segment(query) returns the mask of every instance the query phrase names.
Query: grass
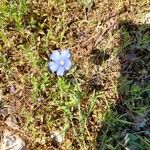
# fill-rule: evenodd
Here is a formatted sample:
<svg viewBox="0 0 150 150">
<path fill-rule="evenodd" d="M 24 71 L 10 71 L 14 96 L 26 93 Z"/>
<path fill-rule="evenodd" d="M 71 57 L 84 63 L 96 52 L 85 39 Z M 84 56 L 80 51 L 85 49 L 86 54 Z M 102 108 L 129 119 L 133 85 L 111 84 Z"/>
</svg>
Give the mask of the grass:
<svg viewBox="0 0 150 150">
<path fill-rule="evenodd" d="M 150 62 L 150 56 L 149 51 L 150 39 L 149 24 L 142 20 L 149 10 L 149 1 L 145 0 L 141 1 L 128 2 L 123 0 L 100 2 L 96 0 L 69 1 L 65 0 L 60 1 L 56 0 L 47 0 L 35 1 L 19 0 L 15 1 L 1 0 L 0 6 L 0 87 L 2 91 L 0 94 L 0 109 L 2 110 L 4 105 L 12 105 L 21 119 L 20 128 L 24 133 L 22 136 L 26 143 L 27 149 L 46 150 L 50 149 L 85 150 L 91 149 L 102 150 L 119 150 L 124 149 L 139 150 L 137 149 L 149 150 L 150 144 L 149 122 L 150 104 L 150 88 L 149 84 Z M 55 49 L 69 48 L 72 55 L 72 68 L 66 73 L 64 77 L 58 77 L 48 69 L 49 55 Z M 51 134 L 56 130 L 64 136 L 64 140 L 60 145 L 51 139 Z M 98 33 L 102 36 L 98 45 L 94 46 L 99 37 L 94 35 Z M 111 26 L 115 20 L 117 25 L 113 29 Z M 4 129 L 4 123 L 0 122 L 1 129 Z M 146 119 L 145 123 L 136 118 Z M 0 110 L 0 115 L 3 121 L 2 115 Z"/>
</svg>

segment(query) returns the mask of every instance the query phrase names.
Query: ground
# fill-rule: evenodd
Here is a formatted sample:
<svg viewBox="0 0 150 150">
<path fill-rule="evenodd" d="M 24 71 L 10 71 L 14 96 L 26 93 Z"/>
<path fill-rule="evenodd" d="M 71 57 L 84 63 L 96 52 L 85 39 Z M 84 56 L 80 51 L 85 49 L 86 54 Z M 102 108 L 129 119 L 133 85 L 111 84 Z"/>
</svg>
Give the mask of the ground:
<svg viewBox="0 0 150 150">
<path fill-rule="evenodd" d="M 0 115 L 1 119 L 0 124 L 0 132 L 6 128 L 10 128 L 6 121 L 7 118 L 12 112 L 6 114 L 2 113 L 6 106 L 12 107 L 19 127 L 14 131 L 25 141 L 27 150 L 51 150 L 55 149 L 66 150 L 119 150 L 123 149 L 128 150 L 150 150 L 150 56 L 150 17 L 149 13 L 150 9 L 150 4 L 149 0 L 104 0 L 84 0 L 80 1 L 70 0 L 1 0 L 0 3 L 0 100 Z M 72 68 L 62 77 L 58 77 L 48 69 L 49 56 L 53 50 L 58 50 L 60 49 L 69 49 L 72 57 Z M 63 136 L 63 141 L 59 143 L 51 137 L 57 132 Z"/>
</svg>

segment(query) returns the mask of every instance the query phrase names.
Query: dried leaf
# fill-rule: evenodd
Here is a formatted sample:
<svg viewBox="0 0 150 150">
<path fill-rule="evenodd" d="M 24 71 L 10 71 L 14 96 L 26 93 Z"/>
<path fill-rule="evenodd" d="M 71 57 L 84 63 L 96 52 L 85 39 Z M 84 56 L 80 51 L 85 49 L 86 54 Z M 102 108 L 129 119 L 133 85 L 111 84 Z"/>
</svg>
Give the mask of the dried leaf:
<svg viewBox="0 0 150 150">
<path fill-rule="evenodd" d="M 17 120 L 15 116 L 14 115 L 10 115 L 6 120 L 5 123 L 11 128 L 15 130 L 18 130 L 19 128 L 19 126 L 17 124 Z"/>
</svg>

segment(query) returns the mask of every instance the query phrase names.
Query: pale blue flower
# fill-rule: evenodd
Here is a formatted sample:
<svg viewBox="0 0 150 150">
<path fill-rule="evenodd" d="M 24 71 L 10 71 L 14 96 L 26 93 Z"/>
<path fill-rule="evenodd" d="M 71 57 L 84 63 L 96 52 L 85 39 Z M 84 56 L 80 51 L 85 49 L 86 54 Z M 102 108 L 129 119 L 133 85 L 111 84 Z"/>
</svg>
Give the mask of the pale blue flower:
<svg viewBox="0 0 150 150">
<path fill-rule="evenodd" d="M 71 62 L 70 58 L 71 56 L 69 50 L 65 50 L 67 49 L 59 51 L 57 50 L 53 51 L 51 55 L 50 54 L 50 58 L 52 61 L 48 63 L 50 70 L 54 73 L 55 71 L 58 76 L 63 76 L 66 70 L 69 70 L 71 66 Z"/>
</svg>

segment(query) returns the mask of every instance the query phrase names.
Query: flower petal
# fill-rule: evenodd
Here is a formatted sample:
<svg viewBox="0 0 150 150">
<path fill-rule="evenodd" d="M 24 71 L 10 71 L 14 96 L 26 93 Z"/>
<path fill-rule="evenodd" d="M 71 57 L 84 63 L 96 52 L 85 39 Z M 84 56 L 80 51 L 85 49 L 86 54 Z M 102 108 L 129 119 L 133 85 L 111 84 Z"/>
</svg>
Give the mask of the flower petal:
<svg viewBox="0 0 150 150">
<path fill-rule="evenodd" d="M 69 70 L 72 64 L 70 59 L 66 59 L 68 60 L 65 60 L 64 68 L 67 70 Z"/>
<path fill-rule="evenodd" d="M 50 69 L 54 74 L 55 70 L 56 72 L 59 67 L 59 64 L 56 62 L 49 62 L 48 65 Z"/>
<path fill-rule="evenodd" d="M 64 67 L 59 67 L 57 71 L 57 75 L 59 76 L 63 76 L 65 71 Z"/>
<path fill-rule="evenodd" d="M 61 57 L 62 59 L 66 59 L 70 58 L 70 54 L 69 50 L 65 49 L 66 50 L 62 50 L 61 53 Z"/>
<path fill-rule="evenodd" d="M 50 60 L 51 59 L 54 61 L 58 61 L 61 57 L 60 53 L 58 52 L 60 51 L 55 50 L 55 52 L 54 50 L 50 56 Z"/>
</svg>

